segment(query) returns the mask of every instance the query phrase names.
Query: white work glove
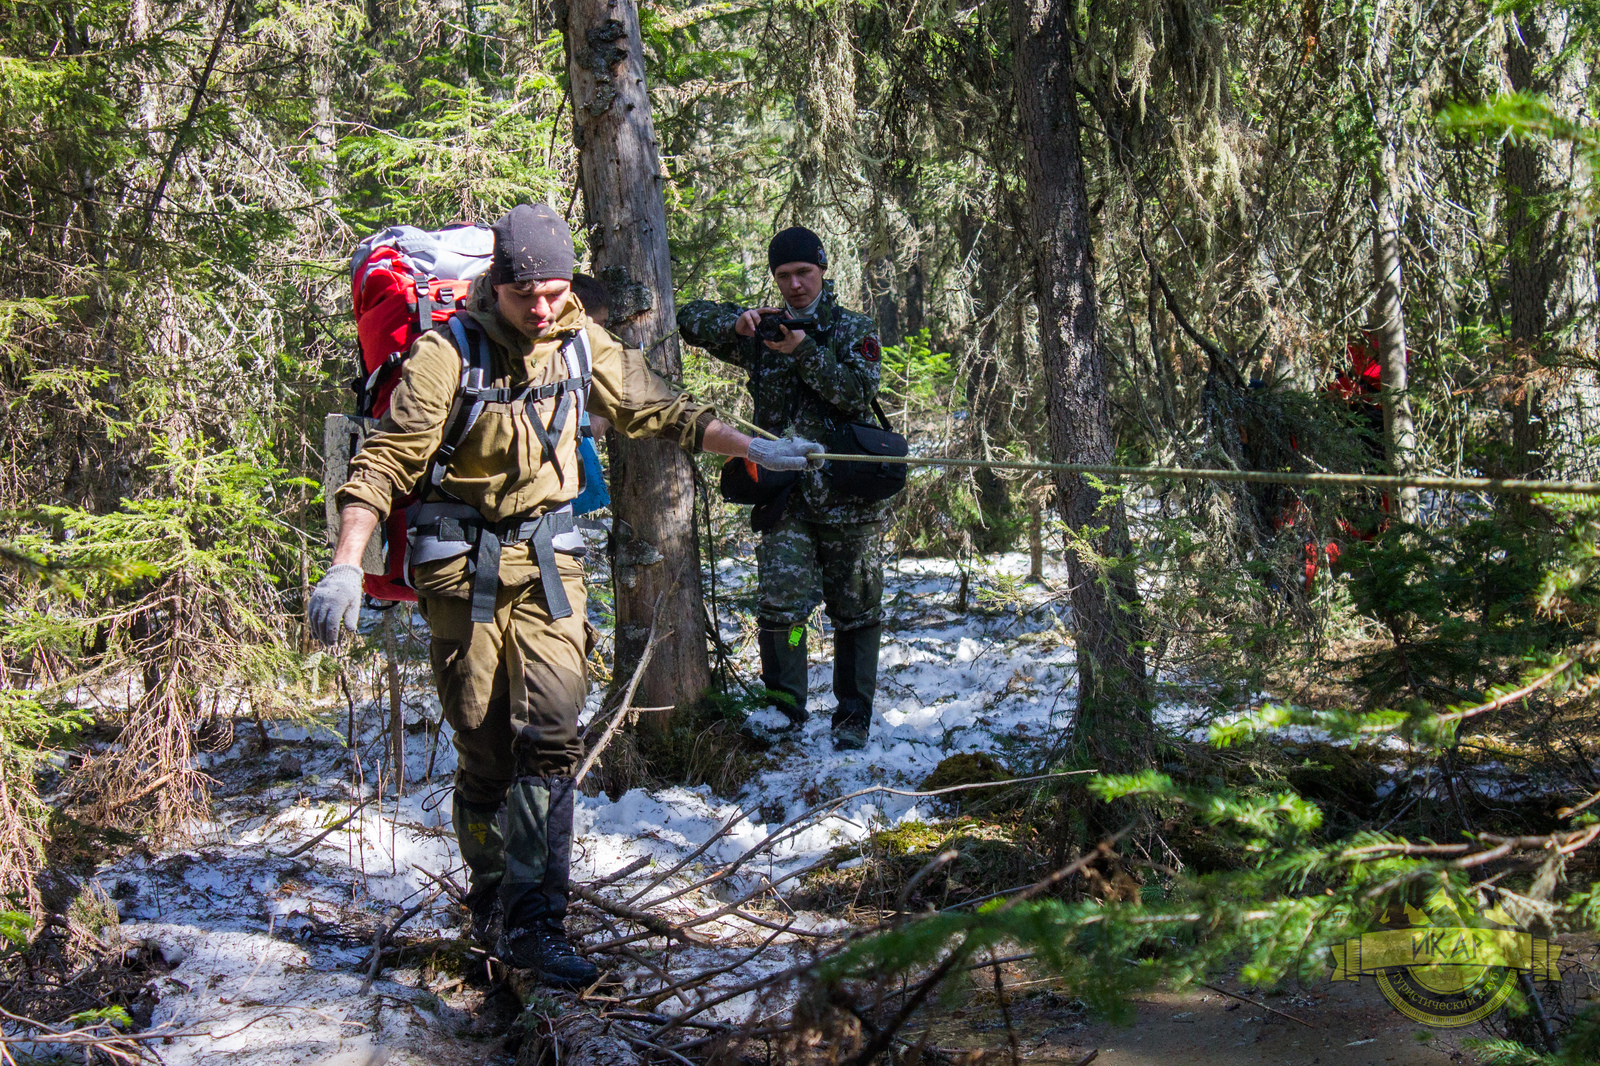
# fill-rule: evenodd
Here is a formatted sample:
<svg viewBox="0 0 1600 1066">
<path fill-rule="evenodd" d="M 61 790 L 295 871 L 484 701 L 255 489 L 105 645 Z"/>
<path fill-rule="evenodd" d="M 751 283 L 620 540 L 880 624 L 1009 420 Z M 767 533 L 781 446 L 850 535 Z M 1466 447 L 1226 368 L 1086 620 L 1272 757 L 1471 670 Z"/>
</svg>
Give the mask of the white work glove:
<svg viewBox="0 0 1600 1066">
<path fill-rule="evenodd" d="M 350 564 L 339 564 L 330 568 L 312 593 L 308 613 L 313 634 L 325 645 L 337 644 L 341 619 L 353 635 L 358 630 L 363 584 L 363 572 L 361 567 Z"/>
<path fill-rule="evenodd" d="M 825 451 L 824 445 L 799 438 L 789 438 L 772 441 L 758 438 L 751 441 L 748 451 L 749 460 L 766 469 L 777 471 L 802 471 L 809 467 L 821 467 L 823 460 L 812 457 Z"/>
</svg>

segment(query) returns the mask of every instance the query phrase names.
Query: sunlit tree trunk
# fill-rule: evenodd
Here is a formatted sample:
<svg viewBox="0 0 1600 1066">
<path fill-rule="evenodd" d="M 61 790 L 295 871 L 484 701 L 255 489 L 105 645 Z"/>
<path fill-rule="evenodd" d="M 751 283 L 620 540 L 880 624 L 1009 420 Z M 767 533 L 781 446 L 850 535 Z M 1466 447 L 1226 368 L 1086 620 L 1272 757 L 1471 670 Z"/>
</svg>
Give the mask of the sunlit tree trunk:
<svg viewBox="0 0 1600 1066">
<path fill-rule="evenodd" d="M 1399 172 L 1398 145 L 1401 135 L 1401 106 L 1405 65 L 1397 70 L 1391 61 L 1400 5 L 1390 0 L 1383 0 L 1375 13 L 1371 58 L 1373 120 L 1379 145 L 1370 183 L 1374 210 L 1373 265 L 1376 290 L 1371 317 L 1381 365 L 1386 452 L 1393 473 L 1414 473 L 1417 438 L 1408 388 L 1407 343 L 1404 315 L 1404 276 L 1402 258 L 1401 218 L 1403 189 Z M 1410 488 L 1397 492 L 1398 514 L 1407 522 L 1416 522 L 1419 510 L 1418 490 Z"/>
<path fill-rule="evenodd" d="M 563 24 L 587 235 L 593 267 L 611 291 L 611 327 L 627 343 L 644 349 L 651 364 L 668 379 L 681 380 L 683 371 L 674 322 L 674 304 L 660 163 L 647 90 L 637 10 L 632 0 L 576 0 L 556 17 Z M 613 432 L 609 438 L 616 604 L 616 675 L 626 681 L 642 656 L 659 599 L 660 631 L 672 633 L 656 650 L 634 701 L 639 706 L 678 706 L 698 700 L 710 682 L 696 534 L 691 460 L 675 443 L 655 440 L 628 441 Z"/>
<path fill-rule="evenodd" d="M 1067 0 L 1009 0 L 1015 79 L 1024 151 L 1028 219 L 1048 397 L 1050 441 L 1054 460 L 1077 463 L 1111 463 L 1114 445 L 1106 366 L 1100 343 L 1091 224 L 1075 84 L 1075 64 Z M 1073 633 L 1076 637 L 1079 681 L 1076 741 L 1080 750 L 1093 754 L 1103 769 L 1127 769 L 1149 765 L 1152 736 L 1136 589 L 1127 570 L 1104 567 L 1094 559 L 1127 555 L 1130 540 L 1121 504 L 1102 508 L 1102 493 L 1082 477 L 1062 473 L 1056 479 L 1057 505 L 1070 532 L 1089 539 L 1088 550 L 1068 550 Z"/>
<path fill-rule="evenodd" d="M 1502 150 L 1503 212 L 1502 227 L 1507 259 L 1509 337 L 1521 371 L 1528 375 L 1527 387 L 1515 392 L 1510 407 L 1513 452 L 1509 473 L 1532 474 L 1547 466 L 1548 429 L 1546 385 L 1539 372 L 1563 345 L 1583 350 L 1594 343 L 1595 273 L 1586 227 L 1573 224 L 1567 194 L 1582 183 L 1581 164 L 1573 145 L 1530 137 L 1506 138 Z M 1573 121 L 1584 122 L 1588 81 L 1587 53 L 1567 54 L 1573 31 L 1570 16 L 1558 5 L 1531 5 L 1519 9 L 1507 28 L 1503 89 L 1543 98 L 1558 113 Z M 1561 469 L 1570 471 L 1578 457 L 1558 456 Z"/>
</svg>

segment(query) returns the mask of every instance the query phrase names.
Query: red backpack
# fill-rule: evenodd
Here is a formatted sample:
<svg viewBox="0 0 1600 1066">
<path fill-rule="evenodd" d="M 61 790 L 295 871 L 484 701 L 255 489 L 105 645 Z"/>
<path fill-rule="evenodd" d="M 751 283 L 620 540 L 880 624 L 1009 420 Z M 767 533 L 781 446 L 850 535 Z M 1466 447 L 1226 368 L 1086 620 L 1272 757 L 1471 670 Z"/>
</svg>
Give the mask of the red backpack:
<svg viewBox="0 0 1600 1066">
<path fill-rule="evenodd" d="M 473 281 L 489 267 L 495 239 L 487 227 L 461 226 L 434 232 L 398 225 L 371 236 L 359 244 L 351 263 L 353 310 L 358 328 L 360 363 L 351 386 L 357 397 L 356 416 L 329 415 L 324 430 L 324 489 L 330 537 L 335 537 L 339 519 L 334 505 L 336 489 L 346 479 L 349 462 L 389 408 L 391 395 L 413 342 L 424 332 L 449 322 L 448 333 L 462 358 L 462 376 L 439 449 L 430 462 L 427 478 L 437 485 L 450 457 L 469 432 L 490 395 L 507 391 L 486 387 L 491 375 L 491 351 L 480 330 L 464 315 L 459 316 Z M 420 506 L 416 492 L 392 500 L 390 514 L 363 554 L 364 590 L 373 600 L 413 602 L 418 598 L 409 581 L 410 529 Z M 578 480 L 585 493 L 562 510 L 581 513 L 609 503 L 585 412 L 590 376 L 588 340 L 580 333 L 561 349 L 569 377 L 555 384 L 576 395 L 574 403 L 564 398 L 551 423 L 557 435 L 575 405 L 581 425 Z"/>
<path fill-rule="evenodd" d="M 343 420 L 340 430 L 351 438 L 335 445 L 347 457 L 356 453 L 377 419 L 386 414 L 402 363 L 415 340 L 463 306 L 474 279 L 486 271 L 493 257 L 494 235 L 487 226 L 463 225 L 432 232 L 409 226 L 393 226 L 367 238 L 358 245 L 351 261 L 352 307 L 358 330 L 359 362 L 351 387 L 356 395 L 356 420 Z M 407 578 L 407 515 L 412 497 L 395 500 L 380 532 L 381 540 L 364 560 L 364 591 L 375 600 L 414 602 L 417 597 Z"/>
<path fill-rule="evenodd" d="M 357 396 L 356 411 L 360 417 L 379 418 L 386 412 L 401 362 L 418 336 L 446 320 L 459 307 L 463 306 L 473 280 L 488 268 L 495 244 L 492 230 L 482 226 L 463 225 L 432 232 L 409 226 L 389 227 L 358 244 L 351 266 L 353 313 L 357 321 L 360 359 L 357 375 L 350 385 Z"/>
</svg>

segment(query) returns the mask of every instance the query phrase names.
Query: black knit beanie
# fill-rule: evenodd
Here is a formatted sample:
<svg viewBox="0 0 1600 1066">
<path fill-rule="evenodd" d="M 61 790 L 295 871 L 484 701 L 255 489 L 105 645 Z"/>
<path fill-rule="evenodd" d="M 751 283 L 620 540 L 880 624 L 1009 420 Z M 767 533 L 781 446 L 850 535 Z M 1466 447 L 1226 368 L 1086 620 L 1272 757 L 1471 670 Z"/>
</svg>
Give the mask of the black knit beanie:
<svg viewBox="0 0 1600 1066">
<path fill-rule="evenodd" d="M 819 235 L 804 227 L 794 226 L 780 232 L 770 241 L 768 251 L 769 271 L 775 272 L 778 267 L 787 263 L 802 262 L 811 263 L 825 269 L 829 263 Z"/>
<path fill-rule="evenodd" d="M 571 280 L 575 264 L 575 253 L 570 227 L 554 209 L 543 203 L 531 206 L 520 203 L 494 223 L 495 251 L 489 279 L 491 285 L 518 283 L 533 280 L 560 279 Z"/>
</svg>

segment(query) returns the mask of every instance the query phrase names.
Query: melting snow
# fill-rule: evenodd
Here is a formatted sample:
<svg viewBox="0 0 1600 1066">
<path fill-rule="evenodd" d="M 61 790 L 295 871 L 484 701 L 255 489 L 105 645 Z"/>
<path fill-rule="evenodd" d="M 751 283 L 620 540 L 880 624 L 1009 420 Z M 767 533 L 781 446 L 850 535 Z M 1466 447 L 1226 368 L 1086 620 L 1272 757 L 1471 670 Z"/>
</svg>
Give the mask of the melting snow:
<svg viewBox="0 0 1600 1066">
<path fill-rule="evenodd" d="M 403 929 L 409 937 L 459 937 L 434 877 L 463 878 L 449 823 L 448 783 L 455 764 L 448 726 L 407 736 L 408 796 L 376 795 L 385 749 L 382 707 L 357 705 L 357 763 L 344 751 L 344 714 L 330 706 L 326 726 L 268 725 L 275 747 L 263 758 L 252 735 L 205 762 L 219 781 L 216 820 L 188 848 L 150 857 L 134 854 L 101 869 L 98 882 L 119 903 L 123 938 L 155 947 L 172 969 L 153 982 L 160 999 L 153 1022 L 211 1036 L 179 1039 L 160 1052 L 170 1066 L 226 1060 L 286 1066 L 304 1060 L 363 1066 L 375 1055 L 436 1064 L 469 1019 L 424 985 L 417 969 L 383 970 L 368 996 L 360 991 L 373 936 L 405 909 L 425 904 Z M 983 610 L 955 612 L 960 569 L 950 560 L 903 560 L 886 571 L 886 623 L 871 740 L 863 751 L 832 751 L 831 634 L 811 639 L 811 719 L 800 735 L 773 750 L 767 767 L 736 796 L 717 797 L 707 788 L 634 789 L 616 799 L 582 796 L 576 809 L 575 881 L 598 880 L 645 856 L 653 863 L 604 891 L 621 899 L 639 892 L 727 825 L 727 831 L 687 868 L 644 894 L 639 906 L 679 891 L 759 844 L 817 805 L 856 794 L 819 818 L 784 832 L 766 853 L 708 892 L 688 891 L 667 905 L 676 921 L 712 912 L 743 894 L 806 868 L 879 827 L 935 817 L 916 797 L 871 789 L 914 790 L 942 759 L 960 752 L 991 751 L 1005 762 L 1066 725 L 1076 666 L 1065 632 L 1064 572 L 1052 566 L 1049 587 L 1023 584 L 1028 557 L 1010 553 L 971 572 L 969 595 Z M 744 957 L 773 931 L 731 915 L 699 927 L 717 946 L 673 949 L 669 967 L 675 974 Z M 718 981 L 727 988 L 790 965 L 816 939 L 793 934 L 839 932 L 845 924 L 835 916 L 801 914 L 772 949 Z M 718 561 L 719 602 L 753 598 L 754 573 L 743 560 Z M 419 667 L 407 679 L 408 722 L 414 730 L 438 718 L 438 706 Z M 734 618 L 724 614 L 722 635 L 740 654 L 734 665 L 748 679 L 758 675 L 755 649 Z M 757 1005 L 746 995 L 716 1008 L 714 1018 L 741 1018 Z M 309 848 L 305 846 L 364 800 L 368 804 Z M 481 1060 L 482 1046 L 465 1045 L 465 1057 Z M 597 692 L 587 701 L 586 718 L 600 706 Z"/>
</svg>

